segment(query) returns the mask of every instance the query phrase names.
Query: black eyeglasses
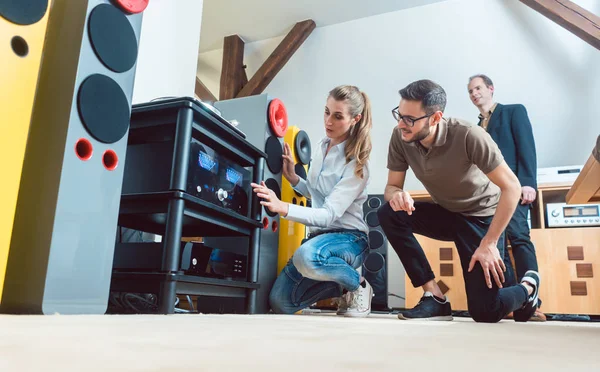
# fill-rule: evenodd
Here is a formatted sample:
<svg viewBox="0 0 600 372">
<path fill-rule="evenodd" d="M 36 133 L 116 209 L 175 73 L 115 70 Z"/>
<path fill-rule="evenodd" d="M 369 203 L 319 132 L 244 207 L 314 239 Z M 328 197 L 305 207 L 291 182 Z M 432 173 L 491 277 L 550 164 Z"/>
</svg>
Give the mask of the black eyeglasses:
<svg viewBox="0 0 600 372">
<path fill-rule="evenodd" d="M 401 115 L 398 110 L 399 106 L 398 106 L 393 109 L 392 108 L 392 113 L 395 120 L 396 120 L 398 123 L 401 119 L 407 126 L 412 127 L 414 126 L 416 122 L 422 119 L 427 118 L 433 115 L 433 113 L 417 118 L 413 118 Z"/>
</svg>

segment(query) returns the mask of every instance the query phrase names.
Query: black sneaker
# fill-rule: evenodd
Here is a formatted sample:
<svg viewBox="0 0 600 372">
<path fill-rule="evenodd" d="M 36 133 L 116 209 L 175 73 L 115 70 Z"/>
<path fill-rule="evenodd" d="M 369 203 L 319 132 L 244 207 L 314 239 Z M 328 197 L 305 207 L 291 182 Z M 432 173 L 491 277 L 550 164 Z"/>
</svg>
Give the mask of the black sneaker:
<svg viewBox="0 0 600 372">
<path fill-rule="evenodd" d="M 398 318 L 402 320 L 410 320 L 417 319 L 421 320 L 444 321 L 449 321 L 453 320 L 450 302 L 446 298 L 444 303 L 437 300 L 431 292 L 425 292 L 417 305 L 412 309 L 398 312 Z"/>
<path fill-rule="evenodd" d="M 529 297 L 527 303 L 520 309 L 513 312 L 515 322 L 526 322 L 534 315 L 536 310 L 538 307 L 538 302 L 540 279 L 539 273 L 532 270 L 526 272 L 521 280 L 521 283 L 526 283 L 531 285 L 534 289 L 532 293 Z"/>
</svg>

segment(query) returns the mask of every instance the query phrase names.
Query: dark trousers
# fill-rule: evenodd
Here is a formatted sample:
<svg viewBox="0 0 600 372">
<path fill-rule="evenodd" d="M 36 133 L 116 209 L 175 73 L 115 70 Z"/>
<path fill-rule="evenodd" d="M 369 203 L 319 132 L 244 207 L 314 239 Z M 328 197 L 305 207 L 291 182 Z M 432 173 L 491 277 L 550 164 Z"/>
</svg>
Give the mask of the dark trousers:
<svg viewBox="0 0 600 372">
<path fill-rule="evenodd" d="M 530 230 L 527 221 L 527 214 L 531 205 L 521 205 L 520 202 L 506 230 L 506 235 L 511 246 L 516 268 L 516 278 L 512 269 L 509 276 L 506 276 L 506 281 L 508 285 L 513 285 L 520 281 L 527 270 L 533 270 L 538 271 L 538 265 L 534 246 L 530 238 Z M 504 261 L 507 267 L 512 267 L 509 255 L 505 253 Z"/>
<path fill-rule="evenodd" d="M 389 241 L 401 260 L 404 267 L 414 287 L 419 287 L 434 279 L 434 275 L 423 250 L 414 235 L 416 233 L 436 240 L 451 241 L 455 243 L 461 262 L 466 291 L 469 313 L 476 322 L 497 322 L 513 311 L 521 308 L 526 302 L 528 297 L 527 290 L 520 285 L 499 289 L 492 278 L 492 289 L 487 287 L 482 267 L 478 262 L 472 271 L 467 272 L 471 258 L 487 231 L 493 217 L 483 217 L 467 216 L 449 211 L 436 204 L 421 202 L 415 202 L 415 211 L 410 215 L 403 211 L 393 212 L 388 202 L 378 210 L 379 221 Z M 504 237 L 497 242 L 501 256 L 504 256 Z"/>
</svg>

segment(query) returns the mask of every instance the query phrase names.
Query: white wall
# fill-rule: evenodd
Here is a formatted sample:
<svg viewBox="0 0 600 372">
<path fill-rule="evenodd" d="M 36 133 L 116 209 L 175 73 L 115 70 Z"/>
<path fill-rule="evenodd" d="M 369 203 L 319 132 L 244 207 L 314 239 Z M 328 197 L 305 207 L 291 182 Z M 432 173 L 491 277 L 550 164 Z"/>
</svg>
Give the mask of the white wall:
<svg viewBox="0 0 600 372">
<path fill-rule="evenodd" d="M 373 140 L 375 144 L 372 156 L 375 170 L 369 189 L 369 193 L 381 193 L 385 185 L 387 144 L 394 122 L 390 110 L 399 103 L 398 90 L 412 81 L 423 78 L 433 79 L 444 87 L 448 95 L 447 116 L 456 116 L 476 122 L 478 112 L 467 97 L 466 86 L 468 77 L 476 73 L 486 73 L 495 81 L 497 101 L 504 103 L 523 103 L 527 108 L 534 128 L 539 167 L 580 164 L 585 162 L 600 131 L 600 60 L 600 52 L 558 25 L 516 0 L 453 0 L 400 11 L 316 29 L 267 88 L 265 92 L 282 99 L 287 108 L 291 122 L 307 131 L 313 143 L 323 136 L 322 112 L 327 92 L 338 84 L 354 84 L 369 94 L 373 102 L 374 116 Z M 198 77 L 218 97 L 222 49 L 200 54 L 198 62 Z M 245 57 L 248 77 L 252 76 L 283 37 L 246 44 Z M 578 5 L 600 15 L 600 0 L 577 0 Z M 422 189 L 421 184 L 411 174 L 406 181 L 406 189 Z"/>
<path fill-rule="evenodd" d="M 155 98 L 169 96 L 194 96 L 195 78 L 199 45 L 203 4 L 203 0 L 152 0 L 145 11 L 142 25 L 139 54 L 133 96 L 133 103 L 146 102 Z"/>
<path fill-rule="evenodd" d="M 374 118 L 372 161 L 375 165 L 368 193 L 383 193 L 387 175 L 386 160 L 389 137 L 395 124 L 390 112 L 399 102 L 398 90 L 412 81 L 423 78 L 433 79 L 444 87 L 448 95 L 447 115 L 469 119 L 476 123 L 478 111 L 469 100 L 466 88 L 468 77 L 477 73 L 486 73 L 495 81 L 497 101 L 504 103 L 522 103 L 527 107 L 533 125 L 537 148 L 539 167 L 581 164 L 588 158 L 600 130 L 600 52 L 543 16 L 516 0 L 453 0 L 316 29 L 265 90 L 285 103 L 291 123 L 305 129 L 314 143 L 324 135 L 322 114 L 328 90 L 340 84 L 354 84 L 369 94 L 373 102 Z M 198 61 L 198 75 L 214 95 L 218 97 L 222 49 L 201 54 Z M 283 37 L 246 44 L 245 55 L 248 77 L 252 76 Z M 389 291 L 404 297 L 404 274 L 399 259 L 391 253 L 389 263 L 390 274 Z M 600 0 L 578 0 L 577 4 L 600 15 Z M 410 173 L 405 188 L 409 190 L 422 189 L 422 185 Z M 390 305 L 403 307 L 405 302 L 390 296 Z"/>
</svg>

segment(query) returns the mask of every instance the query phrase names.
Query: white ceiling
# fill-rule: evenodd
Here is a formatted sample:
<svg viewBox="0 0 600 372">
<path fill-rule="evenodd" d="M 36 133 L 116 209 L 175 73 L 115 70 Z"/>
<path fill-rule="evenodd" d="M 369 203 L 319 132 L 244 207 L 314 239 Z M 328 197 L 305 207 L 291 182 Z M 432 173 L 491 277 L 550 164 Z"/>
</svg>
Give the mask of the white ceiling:
<svg viewBox="0 0 600 372">
<path fill-rule="evenodd" d="M 399 10 L 444 1 L 446 0 L 291 0 L 204 0 L 203 9 L 200 48 L 200 52 L 222 48 L 224 36 L 237 34 L 247 43 L 284 35 L 292 28 L 295 23 L 307 19 L 312 19 L 316 22 L 316 26 L 320 27 Z"/>
</svg>

